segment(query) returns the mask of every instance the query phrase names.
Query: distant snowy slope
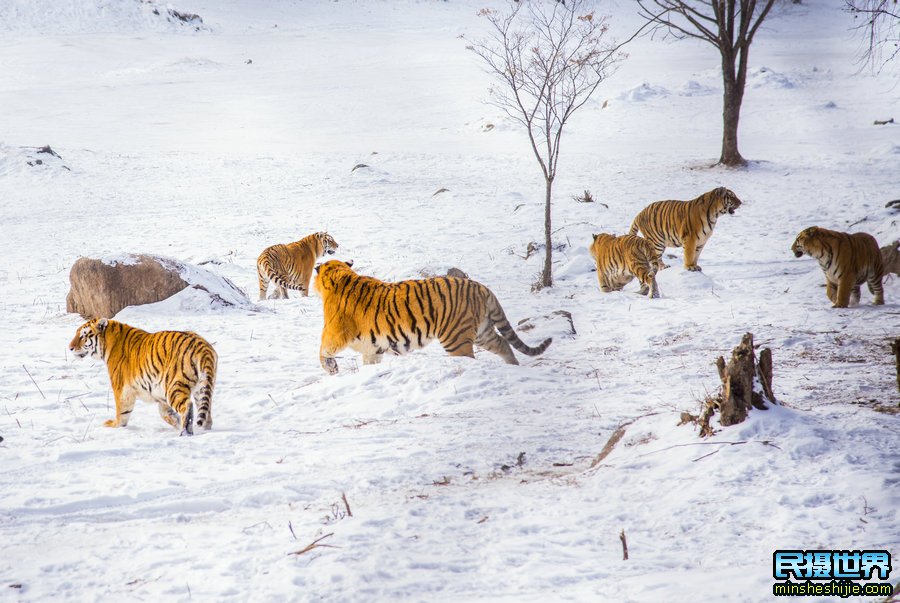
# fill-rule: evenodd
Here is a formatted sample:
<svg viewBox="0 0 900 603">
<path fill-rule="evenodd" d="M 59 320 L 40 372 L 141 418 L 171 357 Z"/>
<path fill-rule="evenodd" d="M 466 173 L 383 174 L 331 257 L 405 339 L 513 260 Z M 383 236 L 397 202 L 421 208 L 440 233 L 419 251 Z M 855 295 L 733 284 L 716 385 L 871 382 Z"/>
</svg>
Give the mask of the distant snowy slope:
<svg viewBox="0 0 900 603">
<path fill-rule="evenodd" d="M 188 11 L 180 11 L 169 3 L 161 3 L 154 0 L 0 0 L 0 32 L 10 32 L 57 35 L 64 34 L 156 32 L 187 32 L 208 31 L 201 17 Z"/>
</svg>

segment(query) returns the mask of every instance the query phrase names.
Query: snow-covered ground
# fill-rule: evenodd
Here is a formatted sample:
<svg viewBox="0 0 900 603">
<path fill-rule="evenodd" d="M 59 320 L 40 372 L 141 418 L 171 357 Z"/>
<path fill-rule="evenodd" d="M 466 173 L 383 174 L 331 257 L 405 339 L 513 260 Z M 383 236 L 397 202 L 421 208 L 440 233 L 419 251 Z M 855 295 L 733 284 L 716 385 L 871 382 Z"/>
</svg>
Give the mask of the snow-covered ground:
<svg viewBox="0 0 900 603">
<path fill-rule="evenodd" d="M 543 183 L 522 131 L 484 101 L 490 80 L 460 37 L 484 32 L 479 0 L 372 2 L 185 0 L 174 8 L 203 17 L 201 29 L 151 13 L 163 4 L 93 0 L 0 0 L 0 306 L 6 327 L 0 339 L 0 601 L 386 601 L 391 600 L 770 601 L 775 549 L 887 549 L 900 556 L 900 417 L 876 409 L 897 409 L 898 395 L 889 342 L 900 335 L 900 280 L 886 279 L 886 304 L 838 310 L 830 309 L 815 261 L 790 255 L 792 239 L 807 225 L 872 233 L 882 245 L 900 236 L 899 219 L 883 206 L 900 195 L 900 129 L 872 121 L 900 117 L 896 74 L 857 74 L 854 39 L 839 0 L 795 5 L 781 1 L 756 39 L 741 124 L 741 150 L 754 163 L 746 170 L 709 169 L 719 152 L 721 93 L 716 52 L 698 43 L 641 38 L 628 47 L 629 58 L 567 129 L 555 196 L 556 287 L 531 294 L 541 257 L 524 258 L 528 242 L 542 240 Z M 150 330 L 190 328 L 214 343 L 220 358 L 212 431 L 183 439 L 141 403 L 126 430 L 101 427 L 114 412 L 104 365 L 72 358 L 65 348 L 81 318 L 64 312 L 69 268 L 78 257 L 146 251 L 200 264 L 234 281 L 256 299 L 255 258 L 266 245 L 294 240 L 317 230 L 330 231 L 360 272 L 391 280 L 460 268 L 495 291 L 512 321 L 569 310 L 577 335 L 550 320 L 520 334 L 529 344 L 555 337 L 545 355 L 509 367 L 488 352 L 471 359 L 448 358 L 438 346 L 368 367 L 347 350 L 338 377 L 327 377 L 317 361 L 323 310 L 318 297 L 263 302 L 252 308 L 208 309 L 200 297 L 123 310 L 116 319 Z M 716 186 L 728 186 L 745 202 L 735 215 L 723 217 L 701 258 L 702 274 L 683 271 L 680 249 L 659 278 L 662 299 L 643 299 L 632 282 L 623 293 L 600 294 L 588 251 L 591 232 L 624 232 L 639 209 L 654 199 L 691 198 Z M 773 352 L 778 406 L 703 441 L 677 419 L 718 386 L 714 358 L 731 350 L 747 330 Z M 639 25 L 631 2 L 620 0 L 600 7 L 613 15 L 611 33 L 623 40 Z M 611 435 L 627 422 L 626 434 L 608 457 L 595 462 Z M 594 193 L 593 205 L 571 200 L 586 188 Z M 631 558 L 623 562 L 619 535 L 624 529 Z M 48 143 L 61 157 L 35 151 Z"/>
</svg>

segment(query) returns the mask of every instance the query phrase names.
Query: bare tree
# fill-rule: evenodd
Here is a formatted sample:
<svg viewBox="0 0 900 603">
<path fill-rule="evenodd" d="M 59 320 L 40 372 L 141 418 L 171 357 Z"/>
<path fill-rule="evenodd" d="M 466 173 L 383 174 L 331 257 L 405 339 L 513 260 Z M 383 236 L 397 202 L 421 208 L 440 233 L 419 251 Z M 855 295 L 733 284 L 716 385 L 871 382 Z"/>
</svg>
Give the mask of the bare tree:
<svg viewBox="0 0 900 603">
<path fill-rule="evenodd" d="M 624 57 L 619 47 L 604 41 L 608 28 L 605 18 L 586 10 L 586 0 L 569 0 L 565 3 L 525 2 L 517 4 L 507 13 L 486 9 L 479 12 L 491 25 L 488 38 L 470 42 L 468 48 L 484 61 L 487 71 L 498 81 L 490 90 L 490 102 L 502 110 L 512 119 L 525 127 L 534 154 L 540 166 L 545 182 L 545 257 L 538 287 L 552 287 L 551 201 L 553 184 L 556 177 L 563 129 L 574 113 L 585 104 L 600 84 Z"/>
<path fill-rule="evenodd" d="M 855 27 L 864 33 L 866 41 L 861 56 L 861 62 L 875 69 L 879 69 L 887 63 L 900 55 L 900 4 L 895 0 L 845 0 L 845 9 L 851 13 L 855 19 L 861 19 L 860 24 Z"/>
<path fill-rule="evenodd" d="M 724 87 L 723 110 L 723 133 L 721 155 L 718 163 L 727 166 L 741 166 L 747 163 L 738 150 L 738 126 L 745 87 L 750 46 L 756 33 L 773 6 L 775 0 L 638 0 L 640 13 L 648 22 L 664 28 L 677 38 L 696 38 L 712 44 L 720 53 Z"/>
</svg>

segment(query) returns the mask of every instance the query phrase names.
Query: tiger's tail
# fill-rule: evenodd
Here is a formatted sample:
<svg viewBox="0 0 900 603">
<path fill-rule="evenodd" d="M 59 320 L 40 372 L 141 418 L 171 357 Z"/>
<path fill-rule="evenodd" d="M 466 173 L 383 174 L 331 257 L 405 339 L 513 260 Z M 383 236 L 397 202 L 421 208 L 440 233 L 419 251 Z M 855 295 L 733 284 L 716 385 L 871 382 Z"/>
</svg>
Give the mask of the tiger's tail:
<svg viewBox="0 0 900 603">
<path fill-rule="evenodd" d="M 533 347 L 527 345 L 520 339 L 508 320 L 500 304 L 495 295 L 491 292 L 488 302 L 488 314 L 489 318 L 501 336 L 512 345 L 515 349 L 524 354 L 531 356 L 536 356 L 541 354 L 549 347 L 552 342 L 552 338 L 548 338 L 537 346 Z"/>
<path fill-rule="evenodd" d="M 639 221 L 640 213 L 633 221 L 628 234 L 633 235 L 637 235 L 638 231 L 640 230 Z"/>
<path fill-rule="evenodd" d="M 195 360 L 195 368 L 198 373 L 198 383 L 194 394 L 198 410 L 196 424 L 200 428 L 209 430 L 212 426 L 211 401 L 215 382 L 217 361 L 217 356 L 214 350 L 209 346 L 205 346 Z"/>
<path fill-rule="evenodd" d="M 280 258 L 275 253 L 270 250 L 266 250 L 260 257 L 257 262 L 257 271 L 259 283 L 260 300 L 265 300 L 269 282 L 275 283 L 273 284 L 284 289 L 306 292 L 306 287 L 303 285 L 299 285 L 289 280 L 283 275 L 290 272 L 290 268 L 284 265 Z"/>
</svg>

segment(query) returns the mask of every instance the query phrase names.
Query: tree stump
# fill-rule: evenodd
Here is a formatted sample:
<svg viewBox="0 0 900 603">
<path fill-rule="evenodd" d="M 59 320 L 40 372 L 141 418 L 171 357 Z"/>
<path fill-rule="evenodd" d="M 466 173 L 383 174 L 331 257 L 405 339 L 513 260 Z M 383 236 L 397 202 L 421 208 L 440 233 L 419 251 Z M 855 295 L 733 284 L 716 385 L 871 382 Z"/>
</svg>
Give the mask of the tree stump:
<svg viewBox="0 0 900 603">
<path fill-rule="evenodd" d="M 698 421 L 701 427 L 701 437 L 712 435 L 714 430 L 710 425 L 710 420 L 718 409 L 720 417 L 719 422 L 722 426 L 734 425 L 744 421 L 752 408 L 767 410 L 767 403 L 777 404 L 772 388 L 772 376 L 773 364 L 771 350 L 767 348 L 760 350 L 758 361 L 753 347 L 753 335 L 747 332 L 738 346 L 734 348 L 731 358 L 727 363 L 721 355 L 715 362 L 722 385 L 721 391 L 706 401 Z"/>
</svg>

